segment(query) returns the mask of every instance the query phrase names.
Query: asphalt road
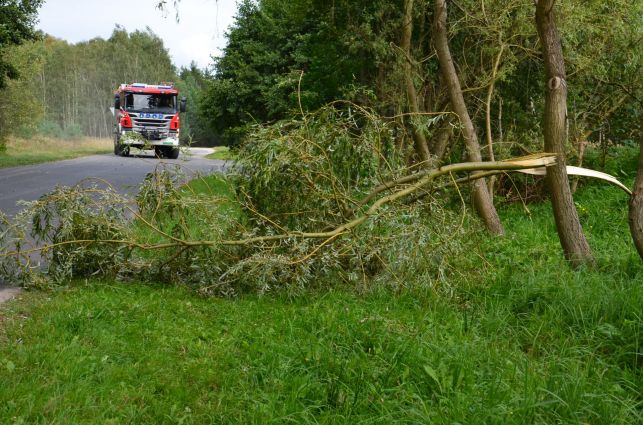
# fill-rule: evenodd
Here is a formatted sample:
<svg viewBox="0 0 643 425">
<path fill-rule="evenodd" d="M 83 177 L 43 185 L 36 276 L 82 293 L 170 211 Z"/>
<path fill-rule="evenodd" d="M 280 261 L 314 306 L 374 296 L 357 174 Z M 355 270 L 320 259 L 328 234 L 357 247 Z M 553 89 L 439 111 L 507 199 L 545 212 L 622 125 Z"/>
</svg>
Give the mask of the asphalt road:
<svg viewBox="0 0 643 425">
<path fill-rule="evenodd" d="M 127 157 L 119 157 L 112 154 L 106 155 L 97 155 L 68 160 L 25 166 L 6 168 L 0 168 L 0 208 L 5 214 L 12 216 L 21 209 L 16 203 L 20 200 L 36 200 L 42 195 L 54 189 L 57 185 L 72 186 L 87 178 L 98 178 L 106 180 L 118 190 L 124 193 L 134 194 L 147 173 L 154 171 L 160 163 L 181 165 L 183 172 L 189 175 L 197 173 L 206 174 L 216 171 L 223 171 L 225 165 L 224 161 L 204 159 L 204 156 L 211 152 L 211 149 L 197 148 L 191 148 L 188 155 L 182 152 L 178 160 L 158 159 L 151 154 Z"/>
</svg>

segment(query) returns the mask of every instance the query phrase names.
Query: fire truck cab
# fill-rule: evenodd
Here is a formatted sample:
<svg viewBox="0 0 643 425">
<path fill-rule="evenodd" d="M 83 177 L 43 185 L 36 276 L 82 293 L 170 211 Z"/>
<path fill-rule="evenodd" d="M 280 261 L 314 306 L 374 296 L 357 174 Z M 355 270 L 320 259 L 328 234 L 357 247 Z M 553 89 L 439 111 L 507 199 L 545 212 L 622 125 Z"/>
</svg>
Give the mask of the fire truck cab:
<svg viewBox="0 0 643 425">
<path fill-rule="evenodd" d="M 116 118 L 114 130 L 114 154 L 122 156 L 128 156 L 132 147 L 143 149 L 154 149 L 156 157 L 175 159 L 179 156 L 179 143 L 180 123 L 179 112 L 186 112 L 186 101 L 184 97 L 178 100 L 178 90 L 174 88 L 173 83 L 162 83 L 155 85 L 140 83 L 121 84 L 115 92 L 114 99 L 114 114 Z"/>
</svg>

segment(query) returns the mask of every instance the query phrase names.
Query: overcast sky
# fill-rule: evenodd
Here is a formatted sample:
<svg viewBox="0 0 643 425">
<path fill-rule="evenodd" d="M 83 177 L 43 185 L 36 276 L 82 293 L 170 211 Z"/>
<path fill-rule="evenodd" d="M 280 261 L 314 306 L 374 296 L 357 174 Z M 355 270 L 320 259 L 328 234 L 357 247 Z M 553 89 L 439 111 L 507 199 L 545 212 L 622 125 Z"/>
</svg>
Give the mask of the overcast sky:
<svg viewBox="0 0 643 425">
<path fill-rule="evenodd" d="M 45 4 L 40 8 L 38 28 L 51 35 L 74 43 L 98 37 L 109 38 L 116 24 L 120 24 L 129 32 L 139 29 L 144 30 L 148 27 L 163 40 L 176 66 L 188 66 L 193 59 L 202 68 L 211 63 L 210 56 L 219 54 L 226 43 L 224 34 L 233 21 L 236 10 L 236 0 L 181 0 L 178 7 L 180 21 L 176 22 L 172 0 L 166 1 L 169 5 L 166 14 L 155 8 L 159 0 L 45 0 Z"/>
</svg>

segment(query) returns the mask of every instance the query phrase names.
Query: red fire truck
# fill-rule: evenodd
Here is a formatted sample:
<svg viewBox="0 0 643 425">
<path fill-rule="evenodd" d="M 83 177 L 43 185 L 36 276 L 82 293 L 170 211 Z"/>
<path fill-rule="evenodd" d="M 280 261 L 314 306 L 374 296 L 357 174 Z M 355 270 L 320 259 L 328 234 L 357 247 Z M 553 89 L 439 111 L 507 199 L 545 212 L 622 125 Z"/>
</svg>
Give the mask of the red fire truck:
<svg viewBox="0 0 643 425">
<path fill-rule="evenodd" d="M 157 85 L 138 83 L 121 84 L 115 92 L 114 101 L 114 114 L 116 118 L 114 134 L 114 154 L 122 156 L 128 156 L 132 147 L 143 149 L 154 149 L 156 157 L 175 159 L 179 157 L 179 137 L 180 125 L 179 112 L 186 112 L 186 97 L 181 98 L 178 102 L 178 90 L 174 88 L 173 83 L 161 83 Z"/>
</svg>

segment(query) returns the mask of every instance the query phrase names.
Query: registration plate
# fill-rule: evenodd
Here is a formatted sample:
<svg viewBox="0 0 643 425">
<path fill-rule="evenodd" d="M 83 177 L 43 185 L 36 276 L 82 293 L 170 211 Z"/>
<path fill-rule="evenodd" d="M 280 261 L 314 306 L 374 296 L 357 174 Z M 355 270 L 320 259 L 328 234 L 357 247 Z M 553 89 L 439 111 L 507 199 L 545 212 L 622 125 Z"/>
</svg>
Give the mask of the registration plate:
<svg viewBox="0 0 643 425">
<path fill-rule="evenodd" d="M 149 113 L 142 113 L 141 112 L 140 117 L 143 118 L 162 119 L 163 117 L 163 115 L 161 114 Z"/>
</svg>

